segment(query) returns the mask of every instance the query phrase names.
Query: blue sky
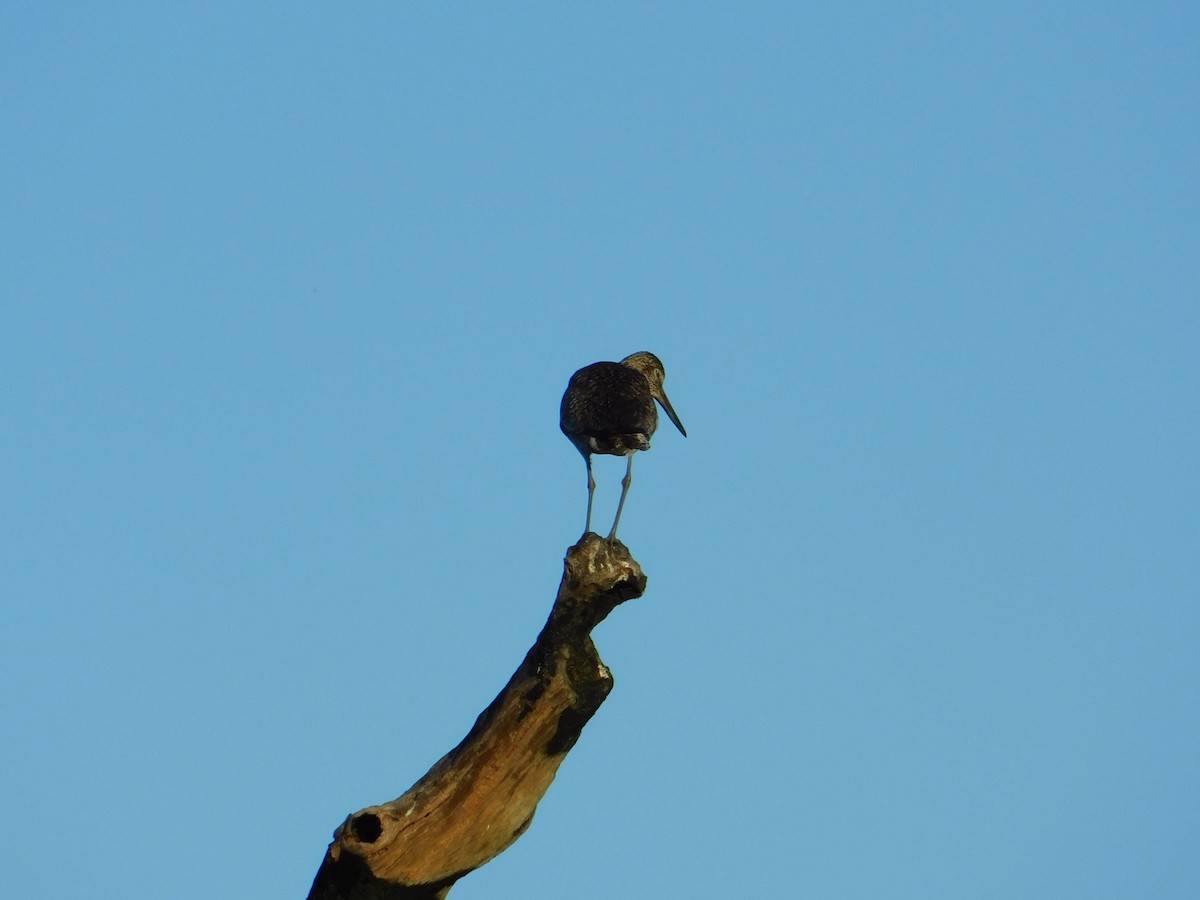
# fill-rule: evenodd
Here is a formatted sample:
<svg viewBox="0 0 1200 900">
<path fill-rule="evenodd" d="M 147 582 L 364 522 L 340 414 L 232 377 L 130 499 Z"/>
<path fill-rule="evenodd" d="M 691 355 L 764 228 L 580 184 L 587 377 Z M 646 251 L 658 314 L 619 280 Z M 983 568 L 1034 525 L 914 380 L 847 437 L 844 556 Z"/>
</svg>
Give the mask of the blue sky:
<svg viewBox="0 0 1200 900">
<path fill-rule="evenodd" d="M 289 897 L 304 896 L 334 827 L 352 810 L 399 795 L 460 738 L 506 680 L 540 629 L 585 512 L 584 464 L 556 427 L 559 396 L 576 367 L 646 349 L 660 355 L 687 440 L 666 425 L 637 463 L 620 534 L 651 578 L 646 596 L 619 609 L 594 636 L 617 686 L 561 769 L 529 832 L 506 854 L 456 886 L 453 897 L 1179 898 L 1200 893 L 1198 353 L 1200 338 L 1200 14 L 1193 4 L 518 4 L 327 3 L 8 5 L 0 13 L 0 208 L 1 612 L 3 865 L 12 897 L 211 897 Z M 622 462 L 598 459 L 597 521 L 605 528 L 616 505 Z"/>
</svg>

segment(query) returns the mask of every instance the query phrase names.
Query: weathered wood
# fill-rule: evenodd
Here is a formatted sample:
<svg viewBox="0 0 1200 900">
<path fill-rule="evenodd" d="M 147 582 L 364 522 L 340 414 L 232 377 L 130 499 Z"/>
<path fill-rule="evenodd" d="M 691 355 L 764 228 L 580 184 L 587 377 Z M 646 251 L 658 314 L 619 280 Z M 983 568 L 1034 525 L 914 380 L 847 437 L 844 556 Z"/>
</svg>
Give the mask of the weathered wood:
<svg viewBox="0 0 1200 900">
<path fill-rule="evenodd" d="M 454 882 L 504 851 L 524 832 L 563 759 L 612 688 L 613 677 L 596 652 L 589 632 L 619 604 L 642 595 L 647 579 L 624 545 L 589 533 L 567 552 L 559 592 L 545 627 L 504 689 L 479 717 L 467 736 L 399 799 L 352 813 L 337 830 L 309 893 L 309 900 L 435 900 L 445 897 Z"/>
</svg>

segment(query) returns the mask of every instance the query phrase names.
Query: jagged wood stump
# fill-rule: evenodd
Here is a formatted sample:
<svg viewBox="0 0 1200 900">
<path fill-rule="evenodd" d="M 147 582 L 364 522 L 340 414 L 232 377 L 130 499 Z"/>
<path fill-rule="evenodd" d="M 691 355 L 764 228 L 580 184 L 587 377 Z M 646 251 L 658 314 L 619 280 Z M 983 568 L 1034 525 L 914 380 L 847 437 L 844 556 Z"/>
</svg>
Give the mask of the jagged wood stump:
<svg viewBox="0 0 1200 900">
<path fill-rule="evenodd" d="M 511 845 L 530 824 L 537 805 L 551 783 L 563 759 L 612 688 L 613 677 L 598 655 L 589 633 L 620 603 L 643 595 L 647 579 L 624 545 L 588 533 L 567 552 L 561 584 L 548 621 L 508 684 L 481 715 L 465 738 L 399 799 L 352 813 L 337 830 L 312 886 L 308 900 L 419 900 L 444 898 L 458 879 L 489 861 Z"/>
</svg>

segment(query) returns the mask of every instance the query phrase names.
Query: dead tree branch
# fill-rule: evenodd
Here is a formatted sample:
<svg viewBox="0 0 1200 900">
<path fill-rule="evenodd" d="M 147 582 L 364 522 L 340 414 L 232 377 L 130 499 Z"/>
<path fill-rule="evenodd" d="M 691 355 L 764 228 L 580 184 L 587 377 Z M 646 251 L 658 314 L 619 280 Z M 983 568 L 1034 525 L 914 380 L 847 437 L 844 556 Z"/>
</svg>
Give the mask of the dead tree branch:
<svg viewBox="0 0 1200 900">
<path fill-rule="evenodd" d="M 309 900 L 430 900 L 445 897 L 453 883 L 507 849 L 528 827 L 561 762 L 612 688 L 613 677 L 598 655 L 589 633 L 619 604 L 642 595 L 647 579 L 624 545 L 589 533 L 567 552 L 561 584 L 548 621 L 510 681 L 478 719 L 466 737 L 400 798 L 352 813 L 337 830 L 309 893 Z"/>
</svg>

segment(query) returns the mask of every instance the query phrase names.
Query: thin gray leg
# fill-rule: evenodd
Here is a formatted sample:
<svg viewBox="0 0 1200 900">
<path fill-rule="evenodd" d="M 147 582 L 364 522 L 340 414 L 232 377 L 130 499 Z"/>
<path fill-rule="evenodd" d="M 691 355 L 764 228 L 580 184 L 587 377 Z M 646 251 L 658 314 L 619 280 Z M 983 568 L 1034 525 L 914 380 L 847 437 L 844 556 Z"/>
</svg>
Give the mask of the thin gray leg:
<svg viewBox="0 0 1200 900">
<path fill-rule="evenodd" d="M 595 482 L 592 472 L 592 467 L 590 455 L 585 455 L 585 460 L 587 468 L 588 484 L 588 494 L 587 509 L 584 534 L 586 535 L 590 530 L 590 522 L 592 511 Z"/>
<path fill-rule="evenodd" d="M 608 537 L 609 541 L 615 539 L 618 525 L 621 516 L 627 493 L 632 482 L 631 470 L 634 451 L 631 451 L 626 454 L 627 458 L 627 471 L 625 476 L 622 480 L 622 491 L 613 525 Z"/>
</svg>

